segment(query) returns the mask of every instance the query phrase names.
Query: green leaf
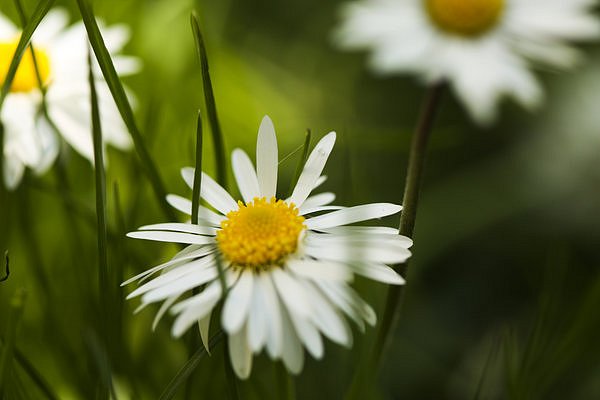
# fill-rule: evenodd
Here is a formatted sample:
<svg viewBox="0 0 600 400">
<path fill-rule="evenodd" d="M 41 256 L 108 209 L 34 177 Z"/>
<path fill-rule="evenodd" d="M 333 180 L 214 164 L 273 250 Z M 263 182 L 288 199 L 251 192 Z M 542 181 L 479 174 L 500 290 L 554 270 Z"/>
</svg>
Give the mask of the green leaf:
<svg viewBox="0 0 600 400">
<path fill-rule="evenodd" d="M 166 197 L 167 193 L 163 182 L 146 146 L 143 138 L 136 124 L 132 108 L 127 97 L 123 86 L 119 78 L 109 53 L 102 36 L 90 5 L 87 0 L 77 0 L 81 15 L 88 34 L 89 40 L 104 77 L 121 115 L 132 137 L 137 152 L 144 170 L 151 184 L 158 201 L 166 217 L 170 220 L 176 220 L 176 216 L 173 210 L 166 201 Z"/>
</svg>

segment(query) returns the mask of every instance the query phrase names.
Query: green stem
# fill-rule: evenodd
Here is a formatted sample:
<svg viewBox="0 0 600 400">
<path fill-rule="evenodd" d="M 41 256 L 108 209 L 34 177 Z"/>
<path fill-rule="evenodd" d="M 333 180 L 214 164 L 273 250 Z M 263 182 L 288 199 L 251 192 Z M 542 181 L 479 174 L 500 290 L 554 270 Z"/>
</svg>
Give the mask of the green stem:
<svg viewBox="0 0 600 400">
<path fill-rule="evenodd" d="M 403 198 L 403 208 L 400 219 L 399 230 L 400 235 L 412 237 L 415 225 L 419 196 L 423 175 L 429 138 L 438 109 L 444 88 L 444 84 L 436 84 L 430 89 L 423 106 L 418 124 L 412 139 L 409 157 L 408 169 Z M 374 367 L 379 366 L 383 352 L 393 333 L 397 318 L 404 286 L 392 286 L 389 290 L 378 339 L 373 354 L 375 360 Z M 406 274 L 408 262 L 397 266 L 396 270 L 401 274 Z"/>
<path fill-rule="evenodd" d="M 278 396 L 279 399 L 291 400 L 295 400 L 294 382 L 292 377 L 282 363 L 273 363 L 275 368 L 276 378 L 278 382 L 279 395 Z"/>
<path fill-rule="evenodd" d="M 210 125 L 215 155 L 217 182 L 226 189 L 227 187 L 227 168 L 225 148 L 221 129 L 217 113 L 216 105 L 209 69 L 207 54 L 203 38 L 200 29 L 198 19 L 195 13 L 191 13 L 191 24 L 196 47 L 198 55 L 200 61 L 204 93 L 208 119 Z"/>
<path fill-rule="evenodd" d="M 419 194 L 422 181 L 428 143 L 431 131 L 439 106 L 441 97 L 445 86 L 442 82 L 431 87 L 423 104 L 419 120 L 412 138 L 403 201 L 403 208 L 400 220 L 399 234 L 412 238 L 415 224 Z M 368 362 L 359 364 L 350 389 L 347 398 L 364 398 L 365 392 L 372 389 L 386 349 L 393 335 L 397 321 L 404 286 L 391 286 L 388 290 L 385 308 L 378 332 L 374 347 L 367 356 Z M 403 276 L 406 274 L 408 263 L 396 266 L 396 271 Z"/>
<path fill-rule="evenodd" d="M 102 345 L 105 350 L 109 344 L 109 328 L 110 324 L 109 317 L 112 313 L 112 308 L 110 305 L 110 297 L 111 289 L 109 283 L 109 272 L 107 256 L 106 186 L 103 155 L 103 148 L 102 131 L 99 112 L 98 101 L 92 64 L 91 54 L 89 54 L 88 59 L 91 112 L 92 130 L 94 154 L 95 191 L 97 224 L 97 243 L 99 262 L 99 292 L 101 315 L 102 321 L 101 325 Z M 107 355 L 101 358 L 108 373 L 107 379 L 110 380 L 110 362 Z M 106 388 L 104 381 L 102 389 L 104 394 L 109 394 L 110 382 Z"/>
</svg>

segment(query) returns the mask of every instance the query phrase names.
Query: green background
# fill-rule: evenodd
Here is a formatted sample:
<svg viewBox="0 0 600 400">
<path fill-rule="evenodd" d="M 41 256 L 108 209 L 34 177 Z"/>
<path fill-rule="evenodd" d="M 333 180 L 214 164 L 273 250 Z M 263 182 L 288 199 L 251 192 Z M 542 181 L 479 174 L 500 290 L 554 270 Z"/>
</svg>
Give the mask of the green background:
<svg viewBox="0 0 600 400">
<path fill-rule="evenodd" d="M 542 108 L 531 114 L 509 102 L 503 103 L 498 122 L 488 129 L 475 126 L 450 92 L 446 95 L 432 136 L 401 317 L 372 398 L 399 399 L 600 399 L 600 273 L 600 95 L 600 47 L 587 46 L 585 63 L 572 72 L 538 71 L 548 95 Z M 180 167 L 193 165 L 197 108 L 204 108 L 201 77 L 189 21 L 190 11 L 197 10 L 207 46 L 217 106 L 228 154 L 237 146 L 253 154 L 258 126 L 265 113 L 274 120 L 282 158 L 301 146 L 306 128 L 312 129 L 314 141 L 333 129 L 339 137 L 325 172 L 330 178 L 322 188 L 336 192 L 338 205 L 351 205 L 369 202 L 401 202 L 410 136 L 426 89 L 410 76 L 380 77 L 368 72 L 365 53 L 343 53 L 334 48 L 330 35 L 339 20 L 338 0 L 243 1 L 128 0 L 94 2 L 95 13 L 110 23 L 129 24 L 133 36 L 125 51 L 144 60 L 141 72 L 124 80 L 136 97 L 136 118 L 169 192 L 191 197 L 179 174 Z M 169 315 L 152 332 L 150 328 L 157 306 L 132 315 L 139 302 L 122 300 L 134 285 L 118 290 L 117 283 L 174 255 L 176 246 L 128 239 L 123 234 L 141 225 L 166 221 L 133 152 L 108 151 L 107 193 L 110 230 L 109 255 L 113 286 L 110 326 L 100 326 L 93 171 L 89 163 L 66 145 L 56 166 L 42 177 L 28 176 L 19 189 L 0 198 L 0 250 L 10 250 L 11 277 L 0 285 L 0 335 L 6 334 L 10 299 L 22 287 L 27 296 L 16 342 L 18 349 L 34 364 L 61 399 L 94 399 L 105 370 L 99 332 L 106 327 L 111 339 L 107 347 L 118 398 L 155 399 L 188 358 L 186 340 L 171 339 Z M 363 336 L 357 330 L 352 351 L 329 343 L 323 360 L 307 359 L 303 373 L 294 380 L 297 399 L 341 399 L 373 340 L 372 328 Z M 189 389 L 195 398 L 218 399 L 227 397 L 221 345 L 195 371 Z M 256 358 L 251 378 L 240 384 L 243 399 L 278 399 L 277 367 L 263 355 Z M 44 398 L 21 367 L 14 367 L 5 389 L 7 398 Z M 356 287 L 381 315 L 385 286 L 357 279 Z M 298 152 L 280 165 L 279 193 L 285 195 L 298 158 Z M 214 175 L 211 141 L 205 135 L 204 169 Z M 16 20 L 12 1 L 2 0 L 0 11 Z M 77 20 L 76 2 L 58 1 Z M 382 222 L 394 226 L 398 221 L 391 217 Z M 26 1 L 30 13 L 36 2 Z"/>
</svg>

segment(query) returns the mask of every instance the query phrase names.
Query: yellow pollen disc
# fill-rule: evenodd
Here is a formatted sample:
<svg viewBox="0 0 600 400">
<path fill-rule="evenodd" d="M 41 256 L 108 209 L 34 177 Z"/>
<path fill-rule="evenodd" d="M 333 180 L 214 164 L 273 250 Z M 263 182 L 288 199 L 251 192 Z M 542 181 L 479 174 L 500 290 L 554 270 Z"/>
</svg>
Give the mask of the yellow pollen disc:
<svg viewBox="0 0 600 400">
<path fill-rule="evenodd" d="M 11 92 L 29 92 L 39 87 L 34 60 L 29 47 L 25 52 L 18 67 L 10 89 Z M 16 50 L 19 38 L 9 42 L 0 42 L 0 84 L 4 83 L 13 56 Z M 45 86 L 48 82 L 50 71 L 50 64 L 48 55 L 45 51 L 36 47 L 34 53 L 41 81 Z"/>
<path fill-rule="evenodd" d="M 423 0 L 431 20 L 441 29 L 448 32 L 464 36 L 477 36 L 487 31 L 495 26 L 500 18 L 504 9 L 505 4 L 505 0 Z"/>
<path fill-rule="evenodd" d="M 281 200 L 277 200 L 273 197 L 268 201 L 264 198 L 255 198 L 246 205 L 240 201 L 238 210 L 229 212 L 226 219 L 221 224 L 222 229 L 217 232 L 217 242 L 220 250 L 225 257 L 235 265 L 247 267 L 266 267 L 281 262 L 284 257 L 296 251 L 299 236 L 305 228 L 304 217 L 298 215 L 298 209 L 292 204 L 288 204 Z"/>
</svg>

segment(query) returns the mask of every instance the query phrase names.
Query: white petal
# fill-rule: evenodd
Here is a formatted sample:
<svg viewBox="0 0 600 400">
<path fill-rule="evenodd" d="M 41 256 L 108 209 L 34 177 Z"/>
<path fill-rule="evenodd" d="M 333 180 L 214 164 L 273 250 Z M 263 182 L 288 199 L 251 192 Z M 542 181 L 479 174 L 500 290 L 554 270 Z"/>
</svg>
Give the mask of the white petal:
<svg viewBox="0 0 600 400">
<path fill-rule="evenodd" d="M 213 227 L 209 227 L 201 226 L 195 224 L 177 223 L 160 223 L 158 224 L 146 225 L 137 229 L 142 230 L 146 230 L 169 231 L 187 233 L 202 235 L 209 235 L 214 236 L 217 230 Z"/>
<path fill-rule="evenodd" d="M 395 228 L 388 227 L 368 226 L 338 226 L 340 227 L 325 228 L 321 228 L 317 231 L 339 235 L 349 235 L 364 234 L 368 235 L 375 234 L 388 234 L 397 235 L 399 234 L 399 230 Z M 411 239 L 404 237 L 409 240 Z"/>
<path fill-rule="evenodd" d="M 312 319 L 320 330 L 325 335 L 333 341 L 344 346 L 349 346 L 352 342 L 351 332 L 348 328 L 344 320 L 336 310 L 334 306 L 312 283 L 305 281 L 303 284 L 307 292 L 311 294 L 309 296 L 313 304 L 313 308 L 315 311 L 312 316 Z"/>
<path fill-rule="evenodd" d="M 247 154 L 242 149 L 235 149 L 232 154 L 232 166 L 238 187 L 246 204 L 249 203 L 256 197 L 261 197 L 257 175 L 253 165 Z"/>
<path fill-rule="evenodd" d="M 341 308 L 343 308 L 343 304 L 353 308 L 355 312 L 359 314 L 366 322 L 372 326 L 374 326 L 376 322 L 376 315 L 371 306 L 367 303 L 350 287 L 346 285 L 341 285 L 330 282 L 321 281 L 316 283 L 330 299 L 333 302 Z"/>
<path fill-rule="evenodd" d="M 252 297 L 254 274 L 252 270 L 244 270 L 241 274 L 239 279 L 227 295 L 223 308 L 222 319 L 222 324 L 225 331 L 230 335 L 238 332 L 242 327 L 247 318 Z"/>
<path fill-rule="evenodd" d="M 186 291 L 207 283 L 215 279 L 218 275 L 216 268 L 210 268 L 187 274 L 184 276 L 171 282 L 167 283 L 162 286 L 148 292 L 142 296 L 142 302 L 149 303 L 159 301 L 176 294 L 181 294 Z"/>
<path fill-rule="evenodd" d="M 198 325 L 201 338 L 204 347 L 210 356 L 210 343 L 209 338 L 211 317 L 212 313 L 210 311 L 207 315 L 198 320 Z"/>
<path fill-rule="evenodd" d="M 304 215 L 321 212 L 326 211 L 331 211 L 340 210 L 345 208 L 347 207 L 339 206 L 318 206 L 320 207 L 304 208 L 300 210 L 299 215 Z"/>
<path fill-rule="evenodd" d="M 54 8 L 47 13 L 32 36 L 32 43 L 36 44 L 40 44 L 45 47 L 51 45 L 56 36 L 67 26 L 69 17 L 66 11 L 61 8 Z"/>
<path fill-rule="evenodd" d="M 287 268 L 288 268 L 296 274 L 309 279 L 320 280 L 351 281 L 353 276 L 352 270 L 348 268 L 345 264 L 306 259 L 307 260 L 291 260 L 285 263 Z"/>
<path fill-rule="evenodd" d="M 215 264 L 215 257 L 211 255 L 200 259 L 191 261 L 184 264 L 180 265 L 157 277 L 139 287 L 127 296 L 128 299 L 138 296 L 147 292 L 168 284 L 174 281 L 179 280 L 187 275 L 205 270 L 209 268 L 214 268 Z"/>
<path fill-rule="evenodd" d="M 166 312 L 180 296 L 181 295 L 175 295 L 171 297 L 170 297 L 164 301 L 159 310 L 155 316 L 152 325 L 153 332 L 156 328 L 158 324 Z M 149 303 L 144 303 L 147 304 Z"/>
<path fill-rule="evenodd" d="M 219 281 L 215 281 L 210 284 L 199 294 L 183 302 L 181 302 L 172 308 L 172 311 L 181 313 L 177 317 L 172 327 L 172 335 L 176 337 L 180 336 L 192 325 L 206 316 L 210 314 L 220 299 L 221 293 L 221 285 Z"/>
<path fill-rule="evenodd" d="M 370 263 L 361 263 L 357 262 L 347 264 L 355 273 L 376 281 L 389 284 L 398 285 L 404 285 L 405 281 L 398 273 L 388 266 L 384 264 Z"/>
<path fill-rule="evenodd" d="M 362 205 L 347 208 L 323 215 L 311 218 L 306 221 L 306 225 L 308 229 L 321 229 L 334 227 L 386 216 L 395 214 L 401 211 L 402 207 L 398 205 L 387 203 L 374 203 L 370 204 Z"/>
<path fill-rule="evenodd" d="M 133 238 L 156 241 L 177 243 L 190 244 L 210 244 L 215 242 L 214 237 L 196 235 L 194 234 L 166 231 L 136 231 L 134 232 L 129 232 L 126 236 Z"/>
<path fill-rule="evenodd" d="M 300 213 L 302 213 L 302 210 L 305 209 L 317 207 L 326 205 L 332 203 L 335 199 L 335 194 L 330 192 L 321 193 L 313 196 L 308 197 L 304 202 L 300 208 Z"/>
<path fill-rule="evenodd" d="M 172 259 L 167 262 L 151 268 L 127 280 L 120 285 L 123 286 L 127 285 L 135 281 L 149 276 L 164 269 L 184 262 L 187 260 L 204 256 L 211 253 L 215 251 L 215 248 L 211 246 L 202 246 L 199 250 L 197 246 L 188 246 Z M 186 254 L 182 254 L 185 250 Z"/>
<path fill-rule="evenodd" d="M 4 182 L 8 190 L 14 190 L 18 186 L 22 179 L 25 169 L 25 165 L 21 162 L 19 158 L 12 156 L 8 158 L 5 154 L 4 159 L 4 178 Z"/>
<path fill-rule="evenodd" d="M 411 252 L 404 247 L 393 244 L 383 243 L 377 244 L 361 245 L 354 243 L 348 243 L 346 244 L 308 245 L 305 248 L 305 252 L 310 256 L 319 259 L 343 262 L 347 263 L 355 261 L 369 261 L 387 264 L 397 264 L 404 263 L 411 256 Z"/>
<path fill-rule="evenodd" d="M 268 301 L 270 300 L 267 294 L 265 292 L 270 289 L 264 286 L 262 273 L 258 273 L 255 277 L 254 282 L 254 288 L 252 292 L 252 297 L 250 301 L 250 306 L 247 324 L 249 346 L 254 353 L 258 353 L 264 346 L 268 338 L 269 321 L 270 315 L 268 315 L 269 306 Z"/>
<path fill-rule="evenodd" d="M 283 332 L 282 333 L 284 340 L 282 352 L 282 359 L 288 371 L 294 374 L 299 374 L 302 369 L 304 361 L 304 354 L 302 346 L 293 326 L 289 316 L 284 307 L 282 307 L 281 312 Z"/>
<path fill-rule="evenodd" d="M 290 198 L 290 202 L 296 205 L 296 207 L 301 207 L 302 205 L 313 189 L 322 171 L 335 143 L 336 137 L 336 132 L 331 132 L 320 140 L 311 153 L 307 161 Z"/>
<path fill-rule="evenodd" d="M 235 201 L 227 191 L 209 176 L 202 171 L 201 193 L 201 197 L 205 199 L 208 203 L 223 214 L 225 215 L 230 211 L 235 210 L 239 207 Z M 194 168 L 188 168 L 190 167 L 182 169 L 181 173 L 184 179 L 190 188 L 193 188 L 194 174 Z"/>
<path fill-rule="evenodd" d="M 262 197 L 269 199 L 276 196 L 278 164 L 278 149 L 275 131 L 272 120 L 266 115 L 261 122 L 259 129 L 257 143 L 257 154 L 256 158 L 257 162 L 257 176 Z"/>
<path fill-rule="evenodd" d="M 296 314 L 288 309 L 288 314 L 299 340 L 313 357 L 316 359 L 322 358 L 324 349 L 323 348 L 323 342 L 318 330 L 314 325 L 309 318 L 305 318 Z"/>
<path fill-rule="evenodd" d="M 258 278 L 264 295 L 265 307 L 264 311 L 267 324 L 267 341 L 266 345 L 268 353 L 272 359 L 276 359 L 282 355 L 284 343 L 284 338 L 282 316 L 281 314 L 283 306 L 280 302 L 277 292 L 268 273 L 259 273 Z"/>
<path fill-rule="evenodd" d="M 233 369 L 238 377 L 241 379 L 247 379 L 250 374 L 252 366 L 252 352 L 248 344 L 245 327 L 239 332 L 228 337 L 228 342 L 230 357 Z"/>
<path fill-rule="evenodd" d="M 282 301 L 291 312 L 304 316 L 309 316 L 311 312 L 310 302 L 306 298 L 305 292 L 300 284 L 287 272 L 278 268 L 274 268 L 270 275 Z"/>
<path fill-rule="evenodd" d="M 191 201 L 187 199 L 177 195 L 169 194 L 167 197 L 167 202 L 172 206 L 178 210 L 188 215 L 191 215 L 192 203 Z M 213 211 L 203 206 L 199 206 L 199 214 L 200 220 L 206 221 L 214 226 L 220 226 L 221 221 L 225 219 L 225 217 L 216 213 Z"/>
</svg>

